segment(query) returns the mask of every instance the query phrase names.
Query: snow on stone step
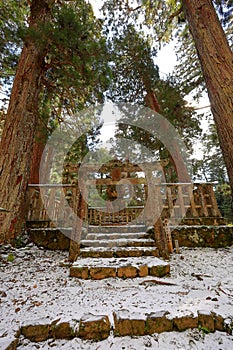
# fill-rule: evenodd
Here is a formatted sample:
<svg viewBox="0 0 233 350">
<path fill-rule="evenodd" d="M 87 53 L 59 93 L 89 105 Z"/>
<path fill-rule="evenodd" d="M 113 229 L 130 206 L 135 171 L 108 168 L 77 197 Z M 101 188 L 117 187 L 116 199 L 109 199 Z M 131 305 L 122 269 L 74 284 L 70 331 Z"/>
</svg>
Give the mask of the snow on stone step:
<svg viewBox="0 0 233 350">
<path fill-rule="evenodd" d="M 155 243 L 155 241 L 151 239 L 139 239 L 119 238 L 121 239 L 117 239 L 97 240 L 82 240 L 81 243 L 82 246 L 95 247 L 143 247 L 153 246 Z"/>
<path fill-rule="evenodd" d="M 110 247 L 112 248 L 106 247 L 94 247 L 82 248 L 80 249 L 80 253 L 81 257 L 85 258 L 89 257 L 96 258 L 110 258 L 115 257 L 119 258 L 124 257 L 133 257 L 150 256 L 154 256 L 158 257 L 159 255 L 157 247 L 153 246 L 154 247 Z"/>
<path fill-rule="evenodd" d="M 100 258 L 96 259 L 84 258 L 86 259 L 79 258 L 70 268 L 70 276 L 79 278 L 84 279 L 101 279 L 113 277 L 114 278 L 132 278 L 150 276 L 154 276 L 161 277 L 166 275 L 170 273 L 170 265 L 166 262 L 155 257 L 129 257 L 125 258 Z"/>
<path fill-rule="evenodd" d="M 146 227 L 143 225 L 117 225 L 99 226 L 89 225 L 88 227 L 88 231 L 91 233 L 129 233 L 146 232 Z"/>
<path fill-rule="evenodd" d="M 148 234 L 144 232 L 139 232 L 133 233 L 135 232 L 123 233 L 104 233 L 100 232 L 102 233 L 88 233 L 86 237 L 87 240 L 102 240 L 123 238 L 126 239 L 135 239 L 148 238 Z"/>
<path fill-rule="evenodd" d="M 143 257 L 139 257 L 117 258 L 79 258 L 73 263 L 73 267 L 77 266 L 82 267 L 86 266 L 93 267 L 106 267 L 111 266 L 115 267 L 124 266 L 129 266 L 129 265 L 137 267 L 143 265 L 147 265 L 148 267 L 164 265 L 165 266 L 169 264 L 165 261 L 156 257 L 148 256 L 149 257 L 145 256 Z"/>
</svg>

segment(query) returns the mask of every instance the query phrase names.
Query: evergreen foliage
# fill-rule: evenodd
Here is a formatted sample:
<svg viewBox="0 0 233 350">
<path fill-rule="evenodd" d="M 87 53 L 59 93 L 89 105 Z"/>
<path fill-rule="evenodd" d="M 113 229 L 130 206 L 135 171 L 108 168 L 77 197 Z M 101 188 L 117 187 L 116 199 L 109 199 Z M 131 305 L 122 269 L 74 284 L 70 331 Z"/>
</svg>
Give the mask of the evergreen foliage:
<svg viewBox="0 0 233 350">
<path fill-rule="evenodd" d="M 145 37 L 144 33 L 137 30 L 133 25 L 129 24 L 128 27 L 124 26 L 125 32 L 115 37 L 109 39 L 110 43 L 112 57 L 112 70 L 113 68 L 112 81 L 108 93 L 108 97 L 115 102 L 128 102 L 148 106 L 147 95 L 153 92 L 157 96 L 159 107 L 159 112 L 172 123 L 183 138 L 191 154 L 193 140 L 199 136 L 201 131 L 198 117 L 193 108 L 188 107 L 180 88 L 172 78 L 166 80 L 162 80 L 159 75 L 159 69 L 155 64 L 153 59 L 156 54 L 156 50 L 152 47 L 149 39 Z M 144 130 L 134 126 L 125 125 L 124 118 L 119 122 L 116 134 L 118 140 L 112 148 L 112 152 L 119 157 L 126 158 L 131 154 L 131 160 L 137 159 L 139 152 L 141 155 L 140 146 L 145 147 L 154 154 L 154 159 L 168 158 L 169 156 L 163 144 L 154 136 Z M 135 146 L 122 146 L 121 138 L 135 141 Z M 123 112 L 127 114 L 127 109 Z M 125 148 L 125 152 L 121 151 Z"/>
</svg>

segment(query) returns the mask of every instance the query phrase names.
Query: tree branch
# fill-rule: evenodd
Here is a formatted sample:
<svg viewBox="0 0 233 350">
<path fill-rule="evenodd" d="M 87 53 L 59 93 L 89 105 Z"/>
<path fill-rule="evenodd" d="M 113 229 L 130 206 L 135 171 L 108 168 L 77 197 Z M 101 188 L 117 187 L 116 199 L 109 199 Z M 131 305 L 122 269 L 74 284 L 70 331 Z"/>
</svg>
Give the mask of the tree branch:
<svg viewBox="0 0 233 350">
<path fill-rule="evenodd" d="M 183 7 L 182 5 L 179 9 L 169 16 L 168 20 L 168 24 L 169 22 L 170 24 L 173 19 L 174 18 L 178 16 L 178 15 L 182 13 L 183 9 Z"/>
<path fill-rule="evenodd" d="M 135 8 L 130 7 L 129 4 L 128 0 L 126 2 L 126 8 L 128 11 L 129 12 L 134 12 L 142 8 L 142 5 L 140 5 Z"/>
<path fill-rule="evenodd" d="M 181 14 L 183 10 L 183 6 L 181 6 L 178 10 L 171 14 L 168 18 L 168 20 L 166 24 L 166 28 L 164 32 L 158 37 L 157 41 L 161 41 L 164 36 L 166 32 L 168 27 L 171 23 L 175 17 L 179 16 L 179 14 Z"/>
</svg>

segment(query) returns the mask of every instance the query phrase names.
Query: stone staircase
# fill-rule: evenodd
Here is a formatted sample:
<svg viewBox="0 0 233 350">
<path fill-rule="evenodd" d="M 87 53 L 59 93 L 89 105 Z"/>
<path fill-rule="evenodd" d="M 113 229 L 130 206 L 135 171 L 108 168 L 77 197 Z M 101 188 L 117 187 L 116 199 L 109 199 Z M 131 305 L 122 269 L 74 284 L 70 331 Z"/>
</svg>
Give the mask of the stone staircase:
<svg viewBox="0 0 233 350">
<path fill-rule="evenodd" d="M 159 254 L 155 242 L 146 231 L 145 225 L 117 225 L 115 226 L 89 226 L 87 235 L 81 240 L 80 257 L 73 264 L 70 268 L 70 276 L 85 279 L 101 279 L 113 277 L 124 278 L 131 278 L 151 276 L 161 277 L 170 273 L 170 265 L 166 262 L 158 258 Z"/>
<path fill-rule="evenodd" d="M 95 258 L 113 258 L 150 256 L 158 257 L 158 250 L 153 239 L 152 240 L 147 232 L 146 234 L 146 227 L 143 225 L 98 226 L 90 225 L 88 229 L 88 233 L 85 238 L 81 240 L 81 248 L 80 252 L 81 257 L 86 258 L 90 257 Z"/>
<path fill-rule="evenodd" d="M 90 225 L 88 228 L 88 233 L 83 233 L 80 244 L 80 255 L 76 261 L 70 266 L 70 276 L 83 279 L 92 279 L 96 280 L 113 277 L 114 278 L 131 278 L 151 276 L 162 277 L 170 273 L 170 266 L 168 262 L 159 259 L 159 253 L 155 242 L 146 231 L 146 226 L 141 224 L 136 225 L 124 225 L 98 226 Z M 50 222 L 28 222 L 28 232 L 32 241 L 36 244 L 50 249 L 69 250 L 70 241 L 69 236 L 72 228 L 62 229 L 58 227 L 53 227 Z M 64 231 L 67 231 L 67 235 L 64 235 Z"/>
</svg>

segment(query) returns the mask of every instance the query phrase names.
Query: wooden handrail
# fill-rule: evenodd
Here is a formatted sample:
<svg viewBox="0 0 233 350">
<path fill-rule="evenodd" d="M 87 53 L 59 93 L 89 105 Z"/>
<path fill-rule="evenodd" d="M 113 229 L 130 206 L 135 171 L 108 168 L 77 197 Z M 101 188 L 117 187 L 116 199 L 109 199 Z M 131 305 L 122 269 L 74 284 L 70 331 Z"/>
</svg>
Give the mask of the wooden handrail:
<svg viewBox="0 0 233 350">
<path fill-rule="evenodd" d="M 185 216 L 188 209 L 189 212 L 188 217 L 220 217 L 221 215 L 218 208 L 214 192 L 212 187 L 214 183 L 158 183 L 154 182 L 153 185 L 155 189 L 155 200 L 153 199 L 151 203 L 149 213 L 147 209 L 146 215 L 152 218 L 155 204 L 158 200 L 160 204 L 160 211 L 165 218 L 181 218 Z M 69 205 L 73 206 L 76 200 L 75 191 L 78 185 L 76 184 L 29 184 L 28 186 L 30 202 L 29 220 L 44 220 L 47 218 L 46 211 L 42 202 L 39 189 L 44 189 L 48 191 L 47 197 L 52 207 L 54 204 L 54 213 L 58 212 L 58 207 L 62 207 L 64 200 L 61 202 L 61 196 L 62 192 L 69 192 L 66 197 L 69 202 Z M 145 206 L 140 205 L 126 207 L 126 210 L 130 211 L 137 210 L 142 210 Z M 91 210 L 100 211 L 106 207 L 100 206 L 92 206 L 86 209 Z M 159 188 L 163 188 L 166 190 L 162 192 Z M 106 214 L 101 214 L 102 218 Z M 67 201 L 64 205 L 68 206 Z M 115 217 L 118 215 L 114 213 Z"/>
</svg>

